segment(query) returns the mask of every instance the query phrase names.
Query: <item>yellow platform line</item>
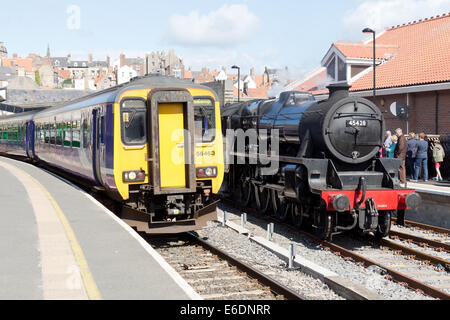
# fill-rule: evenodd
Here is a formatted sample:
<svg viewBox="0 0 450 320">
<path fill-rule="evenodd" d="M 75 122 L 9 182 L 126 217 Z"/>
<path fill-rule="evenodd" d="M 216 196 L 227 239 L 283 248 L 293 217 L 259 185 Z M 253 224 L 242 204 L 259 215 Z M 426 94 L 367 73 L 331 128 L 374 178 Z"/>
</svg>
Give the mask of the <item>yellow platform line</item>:
<svg viewBox="0 0 450 320">
<path fill-rule="evenodd" d="M 102 298 L 93 276 L 89 268 L 88 264 L 81 247 L 72 229 L 68 220 L 61 209 L 57 203 L 45 187 L 36 179 L 32 176 L 26 172 L 16 167 L 15 168 L 20 171 L 31 179 L 42 190 L 49 200 L 54 208 L 63 226 L 70 243 L 75 259 L 80 268 L 81 276 L 88 296 L 90 300 L 101 300 Z"/>
</svg>

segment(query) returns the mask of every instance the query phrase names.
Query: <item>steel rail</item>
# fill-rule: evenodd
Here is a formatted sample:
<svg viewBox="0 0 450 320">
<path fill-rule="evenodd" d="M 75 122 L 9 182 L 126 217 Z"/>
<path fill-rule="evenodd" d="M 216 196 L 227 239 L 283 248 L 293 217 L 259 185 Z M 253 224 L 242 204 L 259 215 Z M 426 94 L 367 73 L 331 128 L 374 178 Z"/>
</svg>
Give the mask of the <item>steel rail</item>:
<svg viewBox="0 0 450 320">
<path fill-rule="evenodd" d="M 307 300 L 305 297 L 299 294 L 292 290 L 275 280 L 252 267 L 237 259 L 231 256 L 225 252 L 220 249 L 201 239 L 193 233 L 189 232 L 188 235 L 198 244 L 207 250 L 212 252 L 220 258 L 228 262 L 237 268 L 245 273 L 250 277 L 256 280 L 263 285 L 269 288 L 275 294 L 284 296 L 288 300 Z"/>
<path fill-rule="evenodd" d="M 325 241 L 314 235 L 305 231 L 299 229 L 289 224 L 281 222 L 273 218 L 259 215 L 256 209 L 244 207 L 226 199 L 224 203 L 238 210 L 244 211 L 248 213 L 264 219 L 266 220 L 273 221 L 286 227 L 310 239 L 323 247 L 327 247 L 344 257 L 351 258 L 353 261 L 361 263 L 366 267 L 377 266 L 383 270 L 387 275 L 391 276 L 394 281 L 401 283 L 406 283 L 409 288 L 415 290 L 420 290 L 431 297 L 444 300 L 450 300 L 450 295 L 441 290 L 433 287 L 420 281 L 407 276 L 395 270 L 356 253 L 328 241 Z"/>
<path fill-rule="evenodd" d="M 391 230 L 390 232 L 390 236 L 393 240 L 397 238 L 405 241 L 412 240 L 415 244 L 420 245 L 426 245 L 433 248 L 434 249 L 442 249 L 447 252 L 450 252 L 450 244 L 444 243 L 434 240 L 424 238 L 409 234 Z"/>
<path fill-rule="evenodd" d="M 408 247 L 402 245 L 395 242 L 391 240 L 385 239 L 381 239 L 378 243 L 382 246 L 386 247 L 393 250 L 400 250 L 403 254 L 407 255 L 412 256 L 417 260 L 427 261 L 432 264 L 436 266 L 440 265 L 446 269 L 450 269 L 450 262 L 444 259 L 439 258 Z"/>
<path fill-rule="evenodd" d="M 422 229 L 429 230 L 433 231 L 437 233 L 450 234 L 450 229 L 443 228 L 416 222 L 407 220 L 405 220 L 405 224 Z M 397 218 L 393 218 L 391 219 L 395 222 L 397 222 Z"/>
</svg>

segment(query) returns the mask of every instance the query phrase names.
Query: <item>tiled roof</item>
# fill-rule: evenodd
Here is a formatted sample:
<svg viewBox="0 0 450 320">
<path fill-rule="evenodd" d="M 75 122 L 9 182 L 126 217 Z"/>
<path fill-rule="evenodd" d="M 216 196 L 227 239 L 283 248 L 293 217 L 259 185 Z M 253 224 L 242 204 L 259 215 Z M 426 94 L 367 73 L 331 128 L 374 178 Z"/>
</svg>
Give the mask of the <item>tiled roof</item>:
<svg viewBox="0 0 450 320">
<path fill-rule="evenodd" d="M 2 60 L 1 58 L 2 66 L 5 67 L 11 67 L 16 68 L 16 66 L 18 67 L 22 67 L 27 71 L 34 71 L 33 64 L 33 60 L 29 58 L 3 58 Z"/>
<path fill-rule="evenodd" d="M 70 90 L 45 90 L 41 89 L 33 90 L 24 90 L 8 89 L 8 98 L 5 103 L 12 105 L 24 105 L 43 104 L 54 105 L 55 103 L 64 102 L 79 98 L 83 96 L 87 95 L 91 93 L 90 91 Z"/>
<path fill-rule="evenodd" d="M 309 74 L 305 76 L 302 80 L 293 82 L 293 83 L 285 87 L 285 91 L 302 91 L 313 92 L 324 89 L 327 83 L 326 68 L 320 67 Z"/>
<path fill-rule="evenodd" d="M 450 81 L 450 13 L 428 19 L 416 21 L 406 24 L 388 29 L 376 39 L 376 46 L 397 46 L 398 48 L 396 55 L 382 65 L 377 67 L 376 72 L 376 76 L 377 88 L 383 88 L 400 87 L 413 85 L 437 83 Z M 351 89 L 353 91 L 368 90 L 373 87 L 373 71 L 370 72 L 354 82 Z M 372 42 L 367 43 L 370 46 Z"/>
<path fill-rule="evenodd" d="M 62 69 L 55 68 L 55 69 L 57 72 L 59 77 L 64 78 L 62 79 L 67 79 L 71 77 L 71 73 L 70 70 L 60 70 Z"/>
<path fill-rule="evenodd" d="M 353 42 L 345 43 L 340 41 L 333 44 L 344 56 L 354 58 L 358 58 L 373 59 L 373 47 L 372 43 L 368 44 L 361 43 L 351 43 Z M 392 57 L 396 53 L 399 48 L 395 45 L 384 45 L 376 43 L 376 59 L 388 59 Z"/>
<path fill-rule="evenodd" d="M 248 89 L 248 94 L 244 94 L 241 90 L 240 96 L 243 98 L 260 98 L 264 99 L 268 98 L 268 92 L 269 88 L 266 86 L 264 87 L 253 89 Z M 234 97 L 238 97 L 238 90 L 234 85 L 233 87 L 233 91 Z"/>
</svg>

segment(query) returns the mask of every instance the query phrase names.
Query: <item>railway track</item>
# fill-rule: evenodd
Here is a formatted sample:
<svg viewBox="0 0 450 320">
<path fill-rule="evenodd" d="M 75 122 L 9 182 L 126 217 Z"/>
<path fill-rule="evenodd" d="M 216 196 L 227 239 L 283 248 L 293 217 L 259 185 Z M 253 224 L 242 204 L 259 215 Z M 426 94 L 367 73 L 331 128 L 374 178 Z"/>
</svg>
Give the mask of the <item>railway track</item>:
<svg viewBox="0 0 450 320">
<path fill-rule="evenodd" d="M 206 300 L 307 300 L 302 296 L 255 269 L 232 257 L 223 251 L 213 246 L 192 233 L 170 238 L 143 236 L 184 279 Z"/>
<path fill-rule="evenodd" d="M 226 205 L 270 222 L 282 225 L 315 242 L 319 248 L 332 252 L 348 261 L 352 261 L 367 268 L 377 269 L 377 272 L 385 276 L 385 278 L 399 283 L 403 286 L 437 299 L 450 300 L 450 261 L 438 257 L 398 243 L 389 239 L 384 239 L 378 242 L 371 238 L 360 238 L 359 248 L 366 247 L 369 239 L 371 249 L 366 250 L 360 249 L 354 245 L 346 245 L 344 240 L 342 245 L 335 242 L 325 241 L 308 232 L 299 229 L 289 224 L 277 220 L 271 217 L 261 217 L 255 209 L 243 207 L 226 199 L 222 199 Z M 448 244 L 434 240 L 418 237 L 412 237 L 408 234 L 398 233 L 394 232 L 393 238 L 402 236 L 404 241 L 412 242 L 416 241 L 419 244 L 425 244 L 438 250 L 448 250 Z M 420 224 L 414 224 L 414 226 L 442 234 L 448 234 L 448 230 Z"/>
</svg>

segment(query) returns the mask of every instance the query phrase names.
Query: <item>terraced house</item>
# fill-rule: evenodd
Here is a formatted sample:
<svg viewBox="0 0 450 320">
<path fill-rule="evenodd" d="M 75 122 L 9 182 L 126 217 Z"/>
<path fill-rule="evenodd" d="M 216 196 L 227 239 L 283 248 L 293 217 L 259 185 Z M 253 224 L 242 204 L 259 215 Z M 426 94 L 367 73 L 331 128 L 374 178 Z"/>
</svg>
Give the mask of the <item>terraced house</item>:
<svg viewBox="0 0 450 320">
<path fill-rule="evenodd" d="M 376 83 L 377 105 L 381 108 L 386 119 L 388 128 L 393 129 L 400 127 L 408 131 L 423 132 L 430 134 L 450 134 L 450 13 L 390 27 L 376 33 Z M 333 43 L 321 62 L 321 66 L 303 78 L 287 86 L 286 90 L 299 90 L 312 92 L 319 98 L 326 98 L 328 92 L 325 88 L 327 83 L 340 82 L 348 82 L 351 86 L 351 94 L 368 98 L 373 97 L 373 39 L 371 35 L 366 41 L 355 43 L 345 43 L 340 41 Z M 398 109 L 401 113 L 399 117 L 394 116 L 390 110 L 393 103 L 403 107 Z"/>
</svg>

